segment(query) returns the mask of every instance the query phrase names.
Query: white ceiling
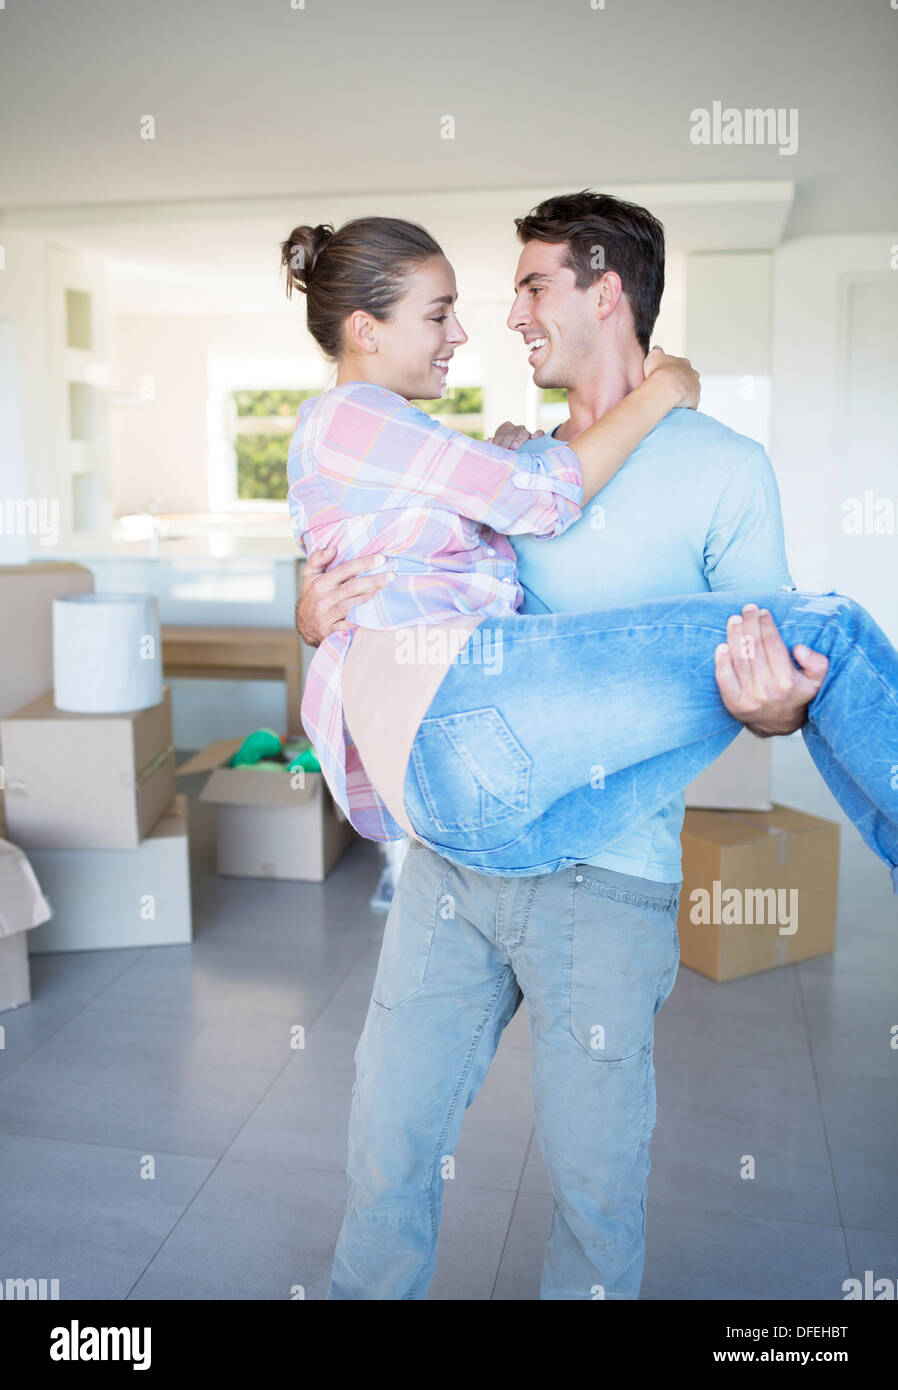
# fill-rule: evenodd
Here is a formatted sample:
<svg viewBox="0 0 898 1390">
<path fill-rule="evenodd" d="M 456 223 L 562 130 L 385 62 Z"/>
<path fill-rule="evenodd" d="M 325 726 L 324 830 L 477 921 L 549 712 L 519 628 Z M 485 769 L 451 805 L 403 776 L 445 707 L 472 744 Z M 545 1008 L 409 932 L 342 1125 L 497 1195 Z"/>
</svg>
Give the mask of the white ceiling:
<svg viewBox="0 0 898 1390">
<path fill-rule="evenodd" d="M 98 205 L 94 207 L 12 210 L 4 222 L 105 261 L 110 309 L 115 314 L 251 314 L 287 309 L 278 246 L 296 222 L 341 221 L 373 210 L 369 195 L 322 195 L 266 200 L 231 200 L 181 204 Z M 437 237 L 454 265 L 464 304 L 510 302 L 515 262 L 519 251 L 513 220 L 555 189 L 547 186 L 468 194 L 464 199 L 453 193 L 380 195 L 374 205 L 380 214 L 418 219 Z M 793 184 L 781 181 L 663 185 L 605 185 L 607 191 L 651 207 L 664 224 L 669 252 L 767 249 L 779 243 L 792 204 Z"/>
<path fill-rule="evenodd" d="M 641 184 L 789 180 L 797 186 L 786 235 L 895 230 L 898 224 L 895 142 L 898 131 L 898 12 L 883 0 L 603 0 L 514 0 L 302 0 L 213 0 L 7 0 L 0 12 L 0 209 L 20 211 L 70 204 L 156 203 L 162 200 L 273 199 L 301 208 L 312 194 L 363 193 L 367 211 L 380 211 L 383 195 L 431 191 L 553 189 Z M 799 148 L 792 158 L 775 147 L 695 146 L 690 142 L 690 112 L 716 100 L 735 107 L 798 108 Z M 157 122 L 154 142 L 139 139 L 139 120 L 149 113 Z M 455 119 L 455 140 L 440 139 L 441 118 Z"/>
</svg>

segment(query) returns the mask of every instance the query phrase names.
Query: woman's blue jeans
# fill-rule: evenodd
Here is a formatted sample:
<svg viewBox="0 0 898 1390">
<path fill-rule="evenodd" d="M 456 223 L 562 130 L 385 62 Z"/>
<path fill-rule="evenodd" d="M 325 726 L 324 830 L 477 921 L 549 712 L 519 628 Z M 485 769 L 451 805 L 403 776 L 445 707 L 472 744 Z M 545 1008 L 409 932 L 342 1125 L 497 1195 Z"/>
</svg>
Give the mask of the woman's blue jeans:
<svg viewBox="0 0 898 1390">
<path fill-rule="evenodd" d="M 487 874 L 534 876 L 580 864 L 664 806 L 725 749 L 742 727 L 721 702 L 714 674 L 714 645 L 726 640 L 726 620 L 749 601 L 769 609 L 788 648 L 802 643 L 829 657 L 829 670 L 801 728 L 808 750 L 834 796 L 872 850 L 888 865 L 898 894 L 898 653 L 863 607 L 839 594 L 780 590 L 769 594 L 721 592 L 665 598 L 603 611 L 509 617 L 482 622 L 448 670 L 415 737 L 404 786 L 406 812 L 418 836 L 447 859 Z"/>
</svg>

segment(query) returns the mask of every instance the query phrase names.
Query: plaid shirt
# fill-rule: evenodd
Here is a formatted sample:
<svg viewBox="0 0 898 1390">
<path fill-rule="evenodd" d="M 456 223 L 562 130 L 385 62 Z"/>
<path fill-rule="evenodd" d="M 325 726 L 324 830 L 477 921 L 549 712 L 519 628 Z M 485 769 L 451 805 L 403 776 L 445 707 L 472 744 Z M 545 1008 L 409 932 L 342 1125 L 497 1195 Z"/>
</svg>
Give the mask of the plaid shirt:
<svg viewBox="0 0 898 1390">
<path fill-rule="evenodd" d="M 516 610 L 523 598 L 508 534 L 530 533 L 548 538 L 564 531 L 581 516 L 582 475 L 577 455 L 565 444 L 536 454 L 508 451 L 450 429 L 387 388 L 350 381 L 301 403 L 287 458 L 288 502 L 293 535 L 304 554 L 336 544 L 336 563 L 367 554 L 383 554 L 396 579 L 371 598 L 354 606 L 347 620 L 361 627 L 385 629 L 456 619 L 460 615 L 504 616 Z M 405 835 L 369 781 L 343 718 L 342 673 L 353 632 L 334 633 L 319 645 L 307 674 L 300 715 L 334 799 L 360 834 L 372 840 L 393 840 Z"/>
</svg>

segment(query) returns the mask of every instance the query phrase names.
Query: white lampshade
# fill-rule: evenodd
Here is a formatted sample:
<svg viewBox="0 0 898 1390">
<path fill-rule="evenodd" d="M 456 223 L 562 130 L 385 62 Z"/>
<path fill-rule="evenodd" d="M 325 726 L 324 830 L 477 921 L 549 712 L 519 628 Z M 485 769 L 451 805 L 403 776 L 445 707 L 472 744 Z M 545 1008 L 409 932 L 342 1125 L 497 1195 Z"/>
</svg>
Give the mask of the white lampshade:
<svg viewBox="0 0 898 1390">
<path fill-rule="evenodd" d="M 160 703 L 163 697 L 163 668 L 157 597 L 151 594 L 101 593 L 74 594 L 53 600 L 54 705 L 61 710 L 88 713 L 117 713 L 147 708 Z"/>
</svg>

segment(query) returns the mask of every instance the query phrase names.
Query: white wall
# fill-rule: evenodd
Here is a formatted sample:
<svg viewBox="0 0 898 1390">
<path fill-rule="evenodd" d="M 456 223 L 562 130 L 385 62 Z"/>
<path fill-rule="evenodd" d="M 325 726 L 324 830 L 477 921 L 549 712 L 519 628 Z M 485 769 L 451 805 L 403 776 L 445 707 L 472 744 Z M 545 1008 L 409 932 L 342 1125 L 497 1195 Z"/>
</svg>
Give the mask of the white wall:
<svg viewBox="0 0 898 1390">
<path fill-rule="evenodd" d="M 4 322 L 4 398 L 0 439 L 0 497 L 5 509 L 17 498 L 58 504 L 59 480 L 52 464 L 50 402 L 48 379 L 48 323 L 47 318 L 45 250 L 43 240 L 3 226 L 0 231 L 5 266 L 0 274 L 0 317 Z M 22 562 L 22 540 L 27 553 L 41 551 L 41 558 L 53 558 L 53 550 L 40 544 L 39 536 L 24 537 L 13 534 L 2 537 L 5 563 Z"/>
<path fill-rule="evenodd" d="M 844 312 L 842 316 L 844 401 L 837 441 L 837 462 L 841 464 L 841 492 L 837 522 L 836 576 L 838 589 L 854 597 L 872 613 L 894 644 L 898 646 L 898 392 L 895 388 L 895 363 L 898 344 L 898 273 L 890 271 L 862 278 L 851 277 L 843 287 Z"/>
<path fill-rule="evenodd" d="M 29 551 L 28 535 L 29 513 L 27 508 L 28 488 L 22 416 L 21 365 L 18 325 L 14 319 L 0 319 L 0 564 L 6 565 L 27 563 Z"/>
<path fill-rule="evenodd" d="M 891 268 L 895 237 L 874 235 L 799 239 L 787 242 L 771 253 L 688 256 L 686 350 L 704 374 L 702 408 L 768 445 L 781 491 L 790 569 L 799 588 L 832 589 L 850 594 L 868 607 L 894 642 L 898 640 L 898 400 L 894 385 L 894 364 L 898 355 L 898 271 Z M 866 497 L 879 507 L 876 535 L 867 517 L 862 535 L 846 533 L 845 502 Z M 744 381 L 754 386 L 754 401 L 742 402 L 739 387 Z M 772 391 L 768 443 L 765 404 L 768 375 Z"/>
<path fill-rule="evenodd" d="M 206 512 L 209 508 L 207 413 L 210 351 L 304 357 L 317 371 L 319 362 L 306 336 L 299 316 L 275 314 L 252 316 L 152 316 L 113 319 L 113 372 L 117 403 L 112 410 L 113 495 L 116 514 L 143 512 L 157 499 L 160 512 Z"/>
<path fill-rule="evenodd" d="M 772 308 L 772 252 L 746 253 L 697 253 L 686 256 L 685 325 L 685 351 L 702 375 L 700 410 L 770 449 L 770 425 Z"/>
<path fill-rule="evenodd" d="M 771 305 L 771 252 L 696 254 L 688 256 L 686 314 L 688 352 L 700 372 L 722 376 L 767 375 L 770 369 Z"/>
<path fill-rule="evenodd" d="M 6 347 L 12 373 L 18 376 L 18 418 L 7 412 L 1 441 L 0 499 L 6 505 L 25 491 L 26 500 L 43 514 L 53 508 L 56 518 L 54 544 L 45 546 L 42 535 L 33 531 L 28 538 L 28 551 L 36 558 L 53 559 L 57 549 L 72 545 L 73 503 L 76 476 L 96 481 L 98 503 L 95 530 L 81 532 L 76 543 L 89 546 L 108 536 L 109 491 L 107 469 L 106 392 L 103 382 L 107 356 L 104 260 L 75 252 L 11 228 L 0 228 L 6 266 L 0 275 L 0 318 L 8 323 Z M 94 343 L 89 351 L 66 347 L 66 289 L 88 291 L 93 301 Z M 77 382 L 94 389 L 94 438 L 76 443 L 70 439 L 69 382 Z M 15 465 L 17 433 L 24 456 L 24 478 L 20 465 Z"/>
<path fill-rule="evenodd" d="M 848 382 L 846 367 L 851 346 L 846 300 L 849 284 L 873 275 L 886 285 L 898 272 L 890 269 L 891 248 L 896 236 L 874 235 L 798 239 L 784 244 L 774 254 L 772 367 L 774 386 L 772 455 L 781 487 L 789 552 L 795 582 L 802 588 L 841 588 L 842 502 L 846 494 L 846 445 L 844 429 Z M 881 323 L 876 351 L 891 370 L 898 354 L 898 322 L 891 320 L 891 329 Z M 883 557 L 882 584 L 896 585 L 895 556 Z M 893 370 L 885 371 L 881 389 L 893 392 Z"/>
</svg>

